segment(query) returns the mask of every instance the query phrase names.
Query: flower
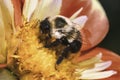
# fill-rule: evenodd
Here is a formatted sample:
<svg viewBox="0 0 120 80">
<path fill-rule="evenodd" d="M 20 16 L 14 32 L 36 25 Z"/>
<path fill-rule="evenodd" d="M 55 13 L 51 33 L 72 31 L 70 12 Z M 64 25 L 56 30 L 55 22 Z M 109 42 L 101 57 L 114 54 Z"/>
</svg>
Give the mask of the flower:
<svg viewBox="0 0 120 80">
<path fill-rule="evenodd" d="M 110 71 L 110 70 L 105 72 L 103 71 L 111 65 L 111 61 L 104 62 L 101 62 L 101 54 L 88 60 L 84 60 L 83 62 L 79 62 L 76 64 L 72 64 L 71 60 L 64 60 L 64 61 L 58 68 L 59 71 L 56 70 L 54 66 L 55 65 L 56 57 L 55 52 L 44 48 L 42 44 L 38 42 L 38 30 L 39 29 L 34 26 L 39 26 L 37 21 L 41 20 L 40 21 L 49 16 L 62 15 L 68 17 L 75 23 L 76 23 L 81 26 L 81 31 L 83 40 L 82 51 L 88 50 L 98 44 L 105 36 L 108 30 L 108 22 L 105 14 L 103 10 L 96 0 L 83 1 L 83 0 L 80 1 L 78 0 L 74 3 L 73 2 L 74 0 L 69 1 L 69 0 L 58 0 L 28 0 L 12 0 L 12 2 L 9 0 L 3 0 L 5 1 L 0 1 L 0 31 L 1 40 L 0 49 L 1 54 L 0 57 L 1 61 L 0 63 L 5 63 L 6 61 L 6 55 L 7 57 L 7 62 L 8 68 L 12 70 L 14 73 L 19 75 L 21 80 L 32 79 L 30 80 L 37 79 L 44 79 L 48 80 L 49 79 L 53 80 L 58 79 L 67 79 L 65 80 L 73 79 L 71 80 L 78 79 L 99 79 L 108 77 L 112 75 L 116 74 L 116 71 Z M 72 4 L 73 11 L 69 12 L 69 13 L 64 11 L 68 10 L 69 11 L 70 5 L 69 4 Z M 94 75 L 98 75 L 101 77 L 91 77 Z M 100 24 L 94 24 L 97 20 Z M 96 13 L 96 9 L 100 12 L 101 13 Z M 95 30 L 99 31 L 95 35 Z M 96 25 L 102 27 L 97 28 Z M 84 6 L 79 7 L 80 4 Z M 87 5 L 87 6 L 83 5 L 83 3 Z M 104 33 L 100 31 L 104 31 L 106 33 Z M 85 64 L 82 67 L 81 64 Z M 86 8 L 87 12 L 84 11 Z M 67 6 L 66 3 L 69 2 Z M 90 27 L 89 26 L 88 28 L 89 24 L 91 24 Z M 91 73 L 91 75 L 89 74 L 87 73 Z M 72 77 L 69 75 L 73 75 Z M 93 18 L 93 20 L 90 19 Z M 88 9 L 91 8 L 90 10 Z M 72 13 L 75 12 L 74 14 Z"/>
</svg>

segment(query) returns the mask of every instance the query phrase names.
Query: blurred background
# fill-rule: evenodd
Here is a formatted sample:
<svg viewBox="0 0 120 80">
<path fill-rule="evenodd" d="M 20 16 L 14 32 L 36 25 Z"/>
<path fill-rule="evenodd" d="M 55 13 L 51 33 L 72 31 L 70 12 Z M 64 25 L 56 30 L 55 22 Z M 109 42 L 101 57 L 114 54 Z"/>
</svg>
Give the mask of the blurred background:
<svg viewBox="0 0 120 80">
<path fill-rule="evenodd" d="M 105 10 L 109 20 L 110 26 L 109 32 L 105 38 L 99 45 L 100 46 L 110 50 L 114 52 L 115 52 L 120 55 L 120 0 L 98 0 L 100 1 L 102 5 Z"/>
</svg>

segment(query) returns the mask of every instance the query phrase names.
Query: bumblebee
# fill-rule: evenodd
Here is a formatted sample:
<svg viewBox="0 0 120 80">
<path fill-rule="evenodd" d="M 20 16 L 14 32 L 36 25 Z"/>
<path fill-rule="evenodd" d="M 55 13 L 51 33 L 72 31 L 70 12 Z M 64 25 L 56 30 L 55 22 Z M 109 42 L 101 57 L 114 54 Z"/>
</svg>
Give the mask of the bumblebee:
<svg viewBox="0 0 120 80">
<path fill-rule="evenodd" d="M 48 44 L 45 44 L 45 47 L 48 48 L 55 47 L 61 44 L 62 45 L 66 46 L 65 47 L 62 51 L 58 57 L 57 61 L 56 62 L 57 65 L 61 63 L 63 59 L 68 57 L 69 53 L 75 53 L 79 51 L 81 47 L 82 43 L 80 32 L 76 27 L 78 27 L 80 26 L 76 24 L 66 17 L 59 15 L 52 17 L 48 17 L 43 20 L 40 23 L 40 27 L 39 25 L 40 31 L 41 33 L 46 35 L 47 38 L 46 39 L 56 38 L 55 39 L 55 40 Z M 48 41 L 47 39 L 46 41 Z"/>
</svg>

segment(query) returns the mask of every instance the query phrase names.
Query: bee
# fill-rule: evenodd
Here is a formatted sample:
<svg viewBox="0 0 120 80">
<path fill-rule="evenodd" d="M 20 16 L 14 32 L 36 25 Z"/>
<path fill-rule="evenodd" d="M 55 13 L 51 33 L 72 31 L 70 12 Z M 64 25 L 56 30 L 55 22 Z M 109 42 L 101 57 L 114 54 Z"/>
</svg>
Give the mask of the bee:
<svg viewBox="0 0 120 80">
<path fill-rule="evenodd" d="M 59 54 L 57 61 L 56 62 L 57 65 L 59 65 L 65 57 L 66 59 L 70 53 L 75 53 L 79 51 L 81 47 L 82 43 L 81 34 L 80 35 L 79 25 L 78 25 L 70 20 L 69 18 L 59 15 L 57 15 L 53 17 L 48 17 L 43 20 L 40 23 L 40 27 L 39 25 L 40 31 L 41 33 L 46 35 L 47 39 L 56 38 L 55 39 L 55 40 L 48 44 L 45 44 L 45 47 L 48 48 L 55 47 L 61 44 L 62 45 L 66 46 L 65 47 L 61 52 L 60 56 Z M 49 40 L 45 40 L 47 41 Z"/>
</svg>

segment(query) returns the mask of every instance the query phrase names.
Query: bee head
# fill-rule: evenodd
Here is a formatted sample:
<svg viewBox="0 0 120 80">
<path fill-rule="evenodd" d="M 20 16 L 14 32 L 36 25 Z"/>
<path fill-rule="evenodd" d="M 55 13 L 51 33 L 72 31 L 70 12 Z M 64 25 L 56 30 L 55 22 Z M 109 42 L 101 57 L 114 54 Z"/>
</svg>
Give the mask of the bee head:
<svg viewBox="0 0 120 80">
<path fill-rule="evenodd" d="M 48 19 L 49 18 L 45 18 L 44 20 L 40 22 L 40 31 L 44 34 L 50 33 L 51 27 L 51 25 Z"/>
</svg>

